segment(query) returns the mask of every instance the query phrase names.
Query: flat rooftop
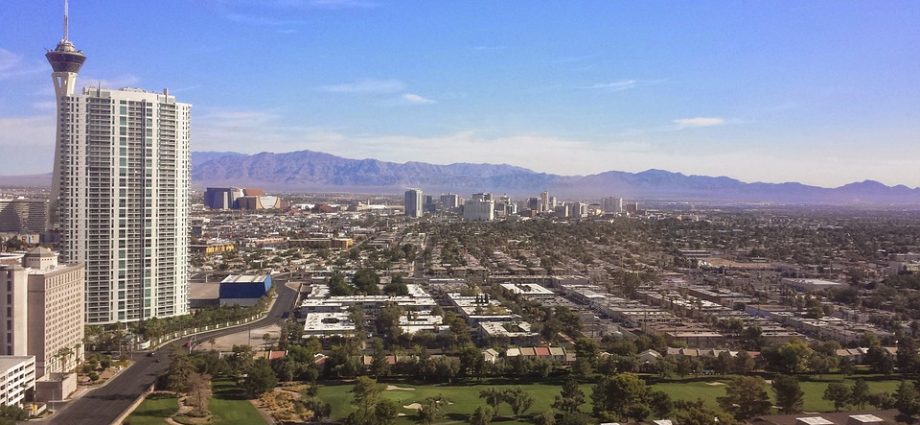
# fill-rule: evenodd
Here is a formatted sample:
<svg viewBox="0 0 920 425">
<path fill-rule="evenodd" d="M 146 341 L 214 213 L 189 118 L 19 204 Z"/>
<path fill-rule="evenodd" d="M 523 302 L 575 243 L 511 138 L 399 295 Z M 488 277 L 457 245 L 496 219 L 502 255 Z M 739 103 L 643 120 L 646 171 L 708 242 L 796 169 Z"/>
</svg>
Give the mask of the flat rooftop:
<svg viewBox="0 0 920 425">
<path fill-rule="evenodd" d="M 229 275 L 219 283 L 263 283 L 271 276 L 268 274 L 243 274 L 241 275 Z"/>
</svg>

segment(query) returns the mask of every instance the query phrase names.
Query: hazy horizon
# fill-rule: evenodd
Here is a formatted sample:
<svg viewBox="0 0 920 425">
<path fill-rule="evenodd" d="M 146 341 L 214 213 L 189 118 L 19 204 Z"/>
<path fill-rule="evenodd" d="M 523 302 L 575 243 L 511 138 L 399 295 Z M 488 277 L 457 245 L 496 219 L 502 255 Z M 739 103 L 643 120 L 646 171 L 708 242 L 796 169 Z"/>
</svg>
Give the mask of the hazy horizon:
<svg viewBox="0 0 920 425">
<path fill-rule="evenodd" d="M 632 172 L 657 169 L 696 175 L 725 176 L 748 182 L 799 182 L 828 188 L 869 179 L 892 185 L 920 186 L 920 94 L 919 75 L 920 3 L 762 3 L 704 2 L 691 4 L 590 2 L 579 5 L 469 2 L 447 6 L 432 3 L 337 0 L 222 1 L 218 2 L 96 3 L 72 1 L 70 38 L 88 57 L 77 86 L 168 88 L 183 102 L 193 103 L 192 150 L 243 152 L 312 150 L 350 158 L 438 163 L 504 163 L 553 174 L 584 175 L 613 170 Z M 5 4 L 0 27 L 0 145 L 7 153 L 0 161 L 4 176 L 50 172 L 54 139 L 54 106 L 50 70 L 42 54 L 61 38 L 61 7 L 55 2 Z"/>
</svg>

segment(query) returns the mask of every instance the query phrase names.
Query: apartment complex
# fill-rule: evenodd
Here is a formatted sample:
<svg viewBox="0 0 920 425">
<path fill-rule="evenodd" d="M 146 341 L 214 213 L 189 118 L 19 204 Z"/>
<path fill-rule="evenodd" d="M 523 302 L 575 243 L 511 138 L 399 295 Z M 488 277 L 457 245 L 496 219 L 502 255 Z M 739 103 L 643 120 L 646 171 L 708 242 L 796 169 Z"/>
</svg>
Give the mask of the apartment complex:
<svg viewBox="0 0 920 425">
<path fill-rule="evenodd" d="M 80 95 L 74 92 L 76 77 L 85 57 L 66 37 L 46 56 L 54 69 L 52 76 L 58 100 L 57 133 L 53 179 L 52 219 L 61 239 L 62 255 L 66 261 L 84 263 L 86 272 L 86 322 L 92 324 L 113 323 L 186 314 L 188 310 L 189 174 L 190 105 L 179 102 L 165 90 L 161 93 L 132 89 L 85 88 Z"/>
</svg>

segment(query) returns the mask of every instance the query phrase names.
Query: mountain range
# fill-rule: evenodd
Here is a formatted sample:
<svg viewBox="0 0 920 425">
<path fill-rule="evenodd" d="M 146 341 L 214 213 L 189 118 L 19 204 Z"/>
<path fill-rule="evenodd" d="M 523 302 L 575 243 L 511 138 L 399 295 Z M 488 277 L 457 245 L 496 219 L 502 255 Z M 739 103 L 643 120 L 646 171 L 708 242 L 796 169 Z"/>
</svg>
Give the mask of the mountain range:
<svg viewBox="0 0 920 425">
<path fill-rule="evenodd" d="M 387 193 L 399 193 L 407 187 L 418 187 L 429 193 L 452 192 L 462 194 L 481 192 L 506 193 L 515 197 L 534 196 L 545 190 L 562 199 L 597 199 L 608 196 L 647 200 L 674 200 L 719 203 L 759 203 L 823 205 L 882 205 L 899 206 L 920 205 L 920 188 L 910 188 L 904 185 L 890 186 L 871 180 L 852 183 L 834 188 L 826 188 L 793 182 L 783 183 L 747 183 L 733 178 L 690 175 L 654 169 L 636 173 L 613 171 L 581 176 L 565 176 L 538 172 L 506 164 L 482 164 L 460 163 L 441 165 L 419 162 L 396 163 L 371 159 L 350 159 L 319 152 L 305 150 L 297 152 L 245 154 L 230 152 L 192 152 L 192 179 L 194 187 L 219 186 L 258 187 L 272 191 Z M 0 185 L 50 185 L 50 173 L 41 175 L 0 177 Z"/>
<path fill-rule="evenodd" d="M 920 205 L 920 189 L 903 186 L 889 186 L 870 180 L 849 184 L 835 188 L 826 188 L 796 183 L 747 183 L 727 177 L 698 176 L 653 169 L 637 173 L 613 171 L 581 176 L 565 176 L 538 172 L 512 165 L 460 163 L 441 165 L 419 162 L 394 163 L 372 159 L 349 159 L 324 153 L 304 150 L 286 153 L 261 153 L 250 155 L 228 152 L 197 152 L 192 155 L 192 180 L 199 185 L 218 185 L 257 186 L 273 190 L 296 191 L 327 191 L 373 193 L 397 193 L 408 187 L 418 187 L 429 193 L 453 192 L 463 194 L 486 191 L 521 196 L 535 196 L 545 190 L 561 198 L 595 199 L 607 196 L 619 196 L 631 199 L 677 200 L 723 202 L 758 202 L 792 204 L 853 204 Z"/>
</svg>

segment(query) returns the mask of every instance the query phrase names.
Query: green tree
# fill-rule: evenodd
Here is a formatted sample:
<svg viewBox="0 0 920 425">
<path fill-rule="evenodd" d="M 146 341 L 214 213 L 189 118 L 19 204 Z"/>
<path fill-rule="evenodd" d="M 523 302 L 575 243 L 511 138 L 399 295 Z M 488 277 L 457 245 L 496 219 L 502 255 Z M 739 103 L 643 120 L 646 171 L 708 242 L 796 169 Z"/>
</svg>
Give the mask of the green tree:
<svg viewBox="0 0 920 425">
<path fill-rule="evenodd" d="M 371 368 L 372 374 L 377 378 L 388 376 L 390 372 L 390 366 L 387 360 L 387 357 L 383 342 L 378 338 L 373 338 L 373 350 Z"/>
<path fill-rule="evenodd" d="M 649 403 L 649 391 L 647 385 L 637 375 L 629 373 L 622 373 L 611 377 L 607 376 L 603 377 L 600 382 L 595 385 L 592 392 L 593 409 L 594 415 L 605 420 L 609 418 L 628 421 L 632 418 L 638 421 L 644 420 L 650 412 Z"/>
<path fill-rule="evenodd" d="M 596 361 L 599 351 L 597 343 L 592 339 L 582 337 L 577 339 L 575 343 L 576 358 L 576 362 L 574 366 L 574 371 L 577 375 L 586 377 L 592 374 L 596 365 Z"/>
<path fill-rule="evenodd" d="M 371 424 L 376 425 L 391 425 L 395 424 L 399 414 L 400 407 L 395 401 L 387 399 L 379 399 L 374 407 L 372 420 Z"/>
<path fill-rule="evenodd" d="M 495 416 L 497 416 L 499 411 L 500 405 L 504 400 L 504 395 L 502 390 L 492 387 L 480 390 L 479 394 L 479 398 L 483 399 L 487 405 L 491 407 L 490 412 Z"/>
<path fill-rule="evenodd" d="M 250 397 L 258 397 L 274 388 L 278 383 L 277 378 L 268 360 L 264 359 L 256 359 L 247 373 L 247 377 L 243 380 L 242 387 Z"/>
<path fill-rule="evenodd" d="M 490 425 L 494 416 L 496 416 L 496 414 L 491 407 L 487 406 L 478 406 L 474 413 L 470 416 L 469 421 L 470 425 Z"/>
<path fill-rule="evenodd" d="M 409 295 L 408 287 L 400 276 L 394 276 L 391 280 L 391 282 L 385 285 L 383 291 L 385 295 L 398 296 L 402 296 Z"/>
<path fill-rule="evenodd" d="M 189 378 L 194 371 L 192 363 L 190 362 L 188 354 L 184 350 L 178 349 L 174 349 L 170 354 L 170 362 L 167 374 L 167 388 L 171 391 L 179 393 L 188 391 L 188 384 Z"/>
<path fill-rule="evenodd" d="M 736 376 L 731 379 L 725 388 L 726 395 L 717 399 L 721 408 L 730 413 L 738 420 L 744 420 L 755 416 L 769 413 L 772 405 L 767 388 L 766 382 L 761 377 L 745 376 Z"/>
<path fill-rule="evenodd" d="M 468 344 L 464 344 L 459 353 L 459 361 L 460 363 L 459 374 L 463 376 L 474 376 L 479 377 L 481 376 L 485 361 L 482 352 L 474 344 L 470 343 Z"/>
<path fill-rule="evenodd" d="M 552 407 L 563 412 L 576 412 L 585 401 L 585 397 L 584 393 L 580 388 L 578 382 L 573 378 L 569 378 L 564 382 L 560 394 L 555 397 L 555 401 L 552 405 Z"/>
<path fill-rule="evenodd" d="M 785 344 L 778 346 L 769 347 L 762 352 L 763 356 L 767 363 L 767 367 L 772 370 L 791 374 L 808 372 L 808 362 L 812 355 L 813 351 L 804 341 L 796 339 Z"/>
<path fill-rule="evenodd" d="M 823 395 L 823 399 L 833 402 L 836 411 L 839 411 L 849 403 L 851 399 L 851 394 L 850 389 L 847 385 L 840 382 L 832 382 L 827 386 Z"/>
<path fill-rule="evenodd" d="M 863 409 L 868 402 L 870 397 L 870 389 L 866 381 L 862 379 L 857 379 L 854 383 L 850 391 L 850 403 L 856 406 L 860 409 Z"/>
<path fill-rule="evenodd" d="M 354 294 L 354 288 L 347 283 L 344 275 L 340 271 L 336 270 L 328 280 L 326 285 L 329 287 L 330 295 L 335 296 L 346 296 Z"/>
<path fill-rule="evenodd" d="M 920 396 L 914 383 L 906 381 L 902 381 L 899 386 L 894 396 L 895 402 L 895 407 L 904 415 L 912 419 L 920 410 Z"/>
<path fill-rule="evenodd" d="M 514 415 L 519 416 L 528 410 L 532 405 L 534 401 L 533 397 L 519 388 L 514 388 L 510 389 L 506 389 L 503 393 L 503 398 L 506 403 L 508 403 L 511 408 Z"/>
<path fill-rule="evenodd" d="M 444 410 L 449 401 L 439 394 L 438 396 L 433 397 L 429 397 L 420 402 L 421 406 L 418 410 L 419 421 L 426 425 L 430 425 L 443 418 L 445 414 Z"/>
<path fill-rule="evenodd" d="M 675 420 L 674 422 L 681 425 L 711 425 L 715 424 L 724 425 L 737 425 L 733 417 L 725 415 L 724 413 L 715 411 L 705 406 L 701 401 L 685 403 L 677 410 L 673 416 Z"/>
<path fill-rule="evenodd" d="M 399 325 L 399 320 L 403 313 L 402 308 L 394 303 L 387 303 L 377 314 L 374 323 L 377 335 L 382 336 L 389 344 L 395 344 L 402 333 L 402 329 Z"/>
<path fill-rule="evenodd" d="M 380 292 L 378 286 L 381 280 L 373 268 L 363 268 L 358 270 L 352 278 L 352 282 L 358 292 L 368 295 L 378 295 Z"/>
<path fill-rule="evenodd" d="M 801 412 L 804 401 L 804 392 L 800 387 L 799 382 L 795 377 L 788 375 L 781 375 L 773 379 L 772 386 L 776 395 L 777 405 L 782 413 L 787 414 Z"/>
<path fill-rule="evenodd" d="M 385 387 L 377 382 L 376 380 L 366 376 L 359 376 L 356 379 L 351 391 L 353 395 L 353 399 L 352 404 L 356 405 L 357 411 L 354 413 L 358 414 L 357 421 L 358 424 L 367 423 L 370 419 Z"/>
</svg>

